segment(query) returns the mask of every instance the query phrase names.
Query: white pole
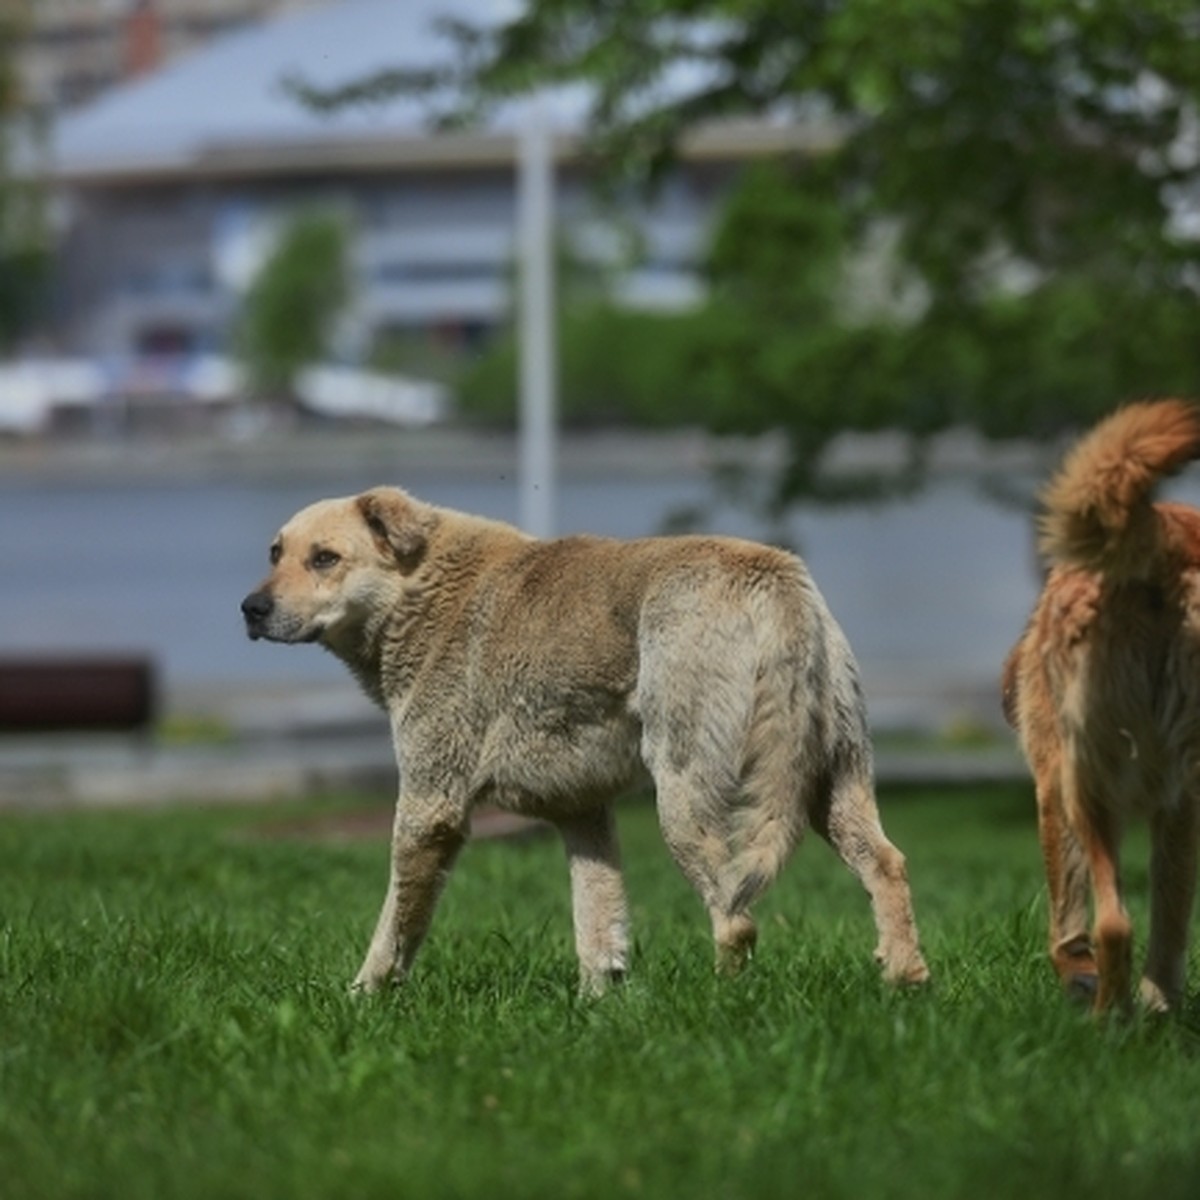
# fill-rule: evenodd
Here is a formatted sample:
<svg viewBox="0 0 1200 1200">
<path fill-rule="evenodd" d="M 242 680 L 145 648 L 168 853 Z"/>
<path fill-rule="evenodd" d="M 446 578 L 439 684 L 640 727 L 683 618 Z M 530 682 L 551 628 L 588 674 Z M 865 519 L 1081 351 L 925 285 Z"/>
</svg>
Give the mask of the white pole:
<svg viewBox="0 0 1200 1200">
<path fill-rule="evenodd" d="M 556 500 L 556 432 L 554 284 L 554 172 L 551 134 L 542 100 L 535 100 L 519 138 L 519 167 L 517 193 L 517 215 L 520 288 L 519 323 L 519 525 L 538 538 L 554 536 Z"/>
</svg>

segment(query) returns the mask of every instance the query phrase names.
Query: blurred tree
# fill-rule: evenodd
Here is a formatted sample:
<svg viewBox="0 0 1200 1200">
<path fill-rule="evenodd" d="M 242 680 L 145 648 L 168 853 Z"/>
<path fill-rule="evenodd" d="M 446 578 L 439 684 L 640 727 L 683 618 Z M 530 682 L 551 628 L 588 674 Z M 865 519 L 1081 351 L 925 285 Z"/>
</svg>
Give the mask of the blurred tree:
<svg viewBox="0 0 1200 1200">
<path fill-rule="evenodd" d="M 543 86 L 582 81 L 590 86 L 593 144 L 616 184 L 651 181 L 670 165 L 683 137 L 703 120 L 750 116 L 813 124 L 833 132 L 829 152 L 751 172 L 724 215 L 711 258 L 712 299 L 676 377 L 697 417 L 727 430 L 785 429 L 792 455 L 772 498 L 780 507 L 795 496 L 860 494 L 862 485 L 908 486 L 920 479 L 922 438 L 955 424 L 996 436 L 1045 436 L 1085 421 L 1129 395 L 1165 391 L 1200 392 L 1200 340 L 1196 337 L 1200 203 L 1200 16 L 1180 0 L 745 0 L 526 0 L 521 16 L 488 28 L 444 24 L 453 51 L 444 66 L 383 73 L 325 93 L 294 84 L 312 104 L 332 104 L 403 90 L 422 92 L 443 121 L 467 119 L 494 102 Z M 913 435 L 908 464 L 885 480 L 849 481 L 823 472 L 824 453 L 838 431 L 898 429 Z"/>
<path fill-rule="evenodd" d="M 44 220 L 44 192 L 37 180 L 15 169 L 15 161 L 20 145 L 32 150 L 36 131 L 33 120 L 23 107 L 15 63 L 16 50 L 23 31 L 23 9 L 6 7 L 0 13 L 0 352 L 8 349 L 31 328 L 43 302 L 49 267 L 49 250 Z"/>
<path fill-rule="evenodd" d="M 558 321 L 559 412 L 564 425 L 574 428 L 633 426 L 656 428 L 695 424 L 700 420 L 695 403 L 689 401 L 684 375 L 692 356 L 698 328 L 694 314 L 662 315 L 629 310 L 601 298 L 589 303 L 577 302 L 564 305 Z M 465 416 L 492 425 L 512 426 L 517 408 L 517 347 L 511 331 L 506 331 L 454 381 L 460 407 Z"/>
<path fill-rule="evenodd" d="M 346 229 L 340 217 L 320 211 L 298 215 L 284 229 L 246 295 L 241 314 L 238 342 L 253 393 L 271 399 L 293 400 L 296 376 L 304 367 L 320 360 L 327 350 L 334 325 L 349 296 Z"/>
<path fill-rule="evenodd" d="M 556 249 L 558 332 L 559 417 L 570 428 L 625 426 L 668 427 L 697 421 L 695 410 L 687 405 L 681 372 L 685 370 L 696 329 L 692 314 L 653 314 L 622 307 L 610 297 L 617 267 L 613 264 L 602 265 L 581 255 L 573 246 L 561 238 Z M 516 418 L 518 377 L 516 331 L 509 325 L 452 380 L 463 416 L 490 425 L 512 426 Z M 515 299 L 515 276 L 510 290 Z"/>
</svg>

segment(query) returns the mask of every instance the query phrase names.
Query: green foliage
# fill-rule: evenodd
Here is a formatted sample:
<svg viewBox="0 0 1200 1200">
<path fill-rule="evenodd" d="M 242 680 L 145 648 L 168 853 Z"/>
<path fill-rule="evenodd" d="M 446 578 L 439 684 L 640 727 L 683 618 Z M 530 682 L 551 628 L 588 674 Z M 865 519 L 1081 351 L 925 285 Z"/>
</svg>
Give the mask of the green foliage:
<svg viewBox="0 0 1200 1200">
<path fill-rule="evenodd" d="M 1094 262 L 1101 245 L 1112 255 L 1153 253 L 1168 267 L 1161 231 L 1167 188 L 1193 180 L 1196 156 L 1178 145 L 1197 94 L 1200 33 L 1186 4 L 1162 0 L 1131 6 L 1114 0 L 628 0 L 598 9 L 587 0 L 532 0 L 520 17 L 497 27 L 474 54 L 461 56 L 442 78 L 472 95 L 503 95 L 556 79 L 585 79 L 593 89 L 592 122 L 602 145 L 620 162 L 638 170 L 666 164 L 681 135 L 703 119 L 781 112 L 836 125 L 842 136 L 835 169 L 848 205 L 859 215 L 884 211 L 902 218 L 905 254 L 942 294 L 970 290 L 980 261 L 1001 240 L 1013 253 L 1050 267 Z M 668 81 L 686 65 L 688 84 Z"/>
<path fill-rule="evenodd" d="M 50 261 L 49 250 L 42 215 L 45 193 L 36 180 L 18 176 L 11 167 L 18 139 L 32 147 L 36 132 L 31 119 L 23 108 L 15 67 L 15 53 L 25 20 L 19 13 L 0 11 L 0 352 L 8 348 L 34 324 L 44 301 Z"/>
<path fill-rule="evenodd" d="M 1199 1016 L 1194 1000 L 1178 1020 L 1097 1026 L 1062 1001 L 1046 957 L 1033 797 L 1026 787 L 884 795 L 884 822 L 907 856 L 934 987 L 896 994 L 878 981 L 867 898 L 823 844 L 805 845 L 758 910 L 763 928 L 755 964 L 738 980 L 715 980 L 704 911 L 666 854 L 649 805 L 631 802 L 620 814 L 636 940 L 632 979 L 623 990 L 592 1004 L 576 998 L 566 866 L 557 840 L 469 846 L 451 880 L 412 980 L 402 993 L 355 1000 L 346 991 L 385 887 L 386 842 L 313 842 L 266 832 L 297 813 L 261 809 L 10 815 L 0 821 L 0 1139 L 5 1193 L 25 1200 L 364 1197 L 794 1197 L 980 1197 L 985 1200 L 1086 1196 L 1091 1200 L 1192 1196 L 1200 1160 L 1194 1120 Z M 1144 838 L 1128 853 L 1135 920 L 1145 929 Z"/>
<path fill-rule="evenodd" d="M 715 241 L 710 269 L 713 288 L 704 368 L 692 376 L 698 399 L 713 428 L 751 433 L 782 427 L 792 451 L 771 499 L 777 509 L 799 497 L 835 500 L 916 486 L 922 479 L 924 437 L 953 426 L 973 427 L 990 437 L 1049 437 L 1076 423 L 1090 422 L 1122 398 L 1145 393 L 1200 393 L 1200 341 L 1193 333 L 1198 299 L 1187 286 L 1166 287 L 1132 269 L 1127 279 L 1103 262 L 1049 272 L 1038 285 L 1023 290 L 997 283 L 949 303 L 912 261 L 901 258 L 891 274 L 866 282 L 850 268 L 874 255 L 877 276 L 881 251 L 870 239 L 877 227 L 856 231 L 845 206 L 836 203 L 841 181 L 827 163 L 814 168 L 769 166 L 753 170 L 729 203 Z M 823 455 L 839 433 L 889 430 L 909 434 L 909 461 L 891 475 L 850 478 L 823 471 Z"/>
<path fill-rule="evenodd" d="M 444 63 L 360 81 L 367 94 L 420 90 L 443 115 L 464 116 L 533 87 L 581 81 L 591 88 L 593 148 L 616 184 L 652 180 L 671 166 L 683 137 L 704 120 L 769 115 L 815 129 L 830 148 L 751 176 L 732 200 L 712 256 L 712 308 L 693 325 L 699 340 L 681 364 L 665 410 L 677 411 L 685 387 L 687 411 L 721 428 L 786 430 L 793 454 L 774 501 L 912 485 L 921 479 L 921 439 L 952 424 L 974 427 L 991 436 L 1043 436 L 1080 424 L 1129 396 L 1172 391 L 1200 395 L 1196 325 L 1200 241 L 1184 232 L 1178 216 L 1200 193 L 1197 104 L 1200 99 L 1200 26 L 1192 7 L 1175 0 L 626 0 L 529 0 L 519 16 L 484 30 L 447 25 L 451 52 Z M 890 480 L 830 479 L 822 460 L 838 431 L 903 430 L 913 439 L 909 464 Z M 895 294 L 872 306 L 852 304 L 854 265 L 879 252 L 881 235 L 896 276 Z"/>
<path fill-rule="evenodd" d="M 454 344 L 443 344 L 430 338 L 426 330 L 388 330 L 375 339 L 371 348 L 371 367 L 386 374 L 434 381 L 451 386 L 455 385 L 464 368 L 464 363 L 471 360 L 472 352 Z"/>
<path fill-rule="evenodd" d="M 566 306 L 560 314 L 558 352 L 560 417 L 567 427 L 637 426 L 651 428 L 702 423 L 706 415 L 696 407 L 682 374 L 694 346 L 695 318 L 689 314 L 665 315 L 628 311 L 600 299 L 587 304 Z M 458 381 L 457 398 L 465 415 L 488 424 L 512 425 L 517 407 L 517 348 L 512 333 L 507 331 Z"/>
<path fill-rule="evenodd" d="M 650 313 L 623 308 L 611 300 L 609 271 L 583 259 L 573 247 L 563 241 L 556 250 L 558 400 L 560 421 L 569 428 L 584 429 L 611 426 L 658 428 L 704 423 L 705 414 L 697 409 L 685 374 L 697 336 L 695 316 L 689 313 Z M 518 359 L 515 329 L 507 328 L 454 380 L 460 410 L 470 419 L 487 425 L 512 426 L 517 409 Z"/>
<path fill-rule="evenodd" d="M 298 216 L 285 228 L 246 296 L 241 317 L 240 348 L 254 391 L 267 396 L 290 396 L 298 371 L 320 359 L 326 351 L 332 327 L 348 297 L 347 234 L 342 220 L 331 214 L 315 212 Z"/>
<path fill-rule="evenodd" d="M 43 311 L 50 272 L 50 252 L 38 233 L 21 234 L 7 245 L 0 245 L 0 350 L 5 350 L 32 328 Z M 0 178 L 0 194 L 7 185 Z M 0 208 L 7 203 L 0 197 Z"/>
<path fill-rule="evenodd" d="M 829 197 L 830 175 L 769 164 L 750 171 L 733 195 L 716 232 L 709 269 L 713 292 L 693 374 L 700 401 L 711 427 L 723 432 L 756 433 L 781 427 L 788 435 L 791 454 L 768 502 L 777 511 L 799 495 L 835 501 L 916 483 L 921 459 L 915 439 L 909 461 L 892 479 L 831 477 L 822 471 L 822 458 L 834 438 L 844 431 L 874 432 L 897 427 L 917 437 L 945 426 L 949 413 L 949 397 L 956 384 L 920 370 L 924 357 L 897 295 L 878 297 L 873 312 L 856 316 L 848 279 L 848 264 L 857 247 L 850 215 Z M 947 355 L 944 366 L 959 366 L 962 355 Z"/>
</svg>

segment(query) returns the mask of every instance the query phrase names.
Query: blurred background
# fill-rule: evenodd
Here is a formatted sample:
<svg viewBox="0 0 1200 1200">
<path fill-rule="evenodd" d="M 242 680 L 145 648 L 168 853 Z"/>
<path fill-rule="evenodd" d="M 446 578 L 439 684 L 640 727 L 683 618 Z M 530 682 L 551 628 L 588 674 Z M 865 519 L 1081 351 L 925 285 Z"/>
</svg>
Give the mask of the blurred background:
<svg viewBox="0 0 1200 1200">
<path fill-rule="evenodd" d="M 1197 390 L 1199 28 L 1179 4 L 1049 3 L 760 0 L 759 4 L 469 0 L 39 0 L 0 14 L 0 667 L 43 657 L 123 656 L 152 664 L 158 720 L 169 726 L 363 719 L 364 704 L 335 660 L 315 650 L 248 643 L 237 604 L 263 573 L 271 535 L 293 510 L 315 498 L 393 481 L 436 503 L 521 520 L 523 356 L 544 354 L 553 409 L 552 475 L 523 485 L 546 489 L 553 530 L 633 536 L 699 527 L 771 539 L 800 549 L 856 650 L 878 730 L 998 736 L 997 676 L 1039 587 L 1031 517 L 1036 489 L 1069 435 L 1129 397 Z M 551 208 L 540 210 L 552 318 L 532 350 L 520 323 L 526 151 L 536 133 L 548 148 Z"/>
</svg>

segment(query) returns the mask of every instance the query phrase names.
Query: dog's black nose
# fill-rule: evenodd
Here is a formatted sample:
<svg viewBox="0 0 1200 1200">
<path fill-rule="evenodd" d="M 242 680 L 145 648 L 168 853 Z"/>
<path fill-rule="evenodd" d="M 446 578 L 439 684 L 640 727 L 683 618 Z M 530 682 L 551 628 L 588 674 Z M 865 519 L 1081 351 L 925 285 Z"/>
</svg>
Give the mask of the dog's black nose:
<svg viewBox="0 0 1200 1200">
<path fill-rule="evenodd" d="M 268 592 L 259 590 L 250 594 L 242 601 L 241 610 L 248 625 L 258 624 L 265 620 L 271 614 L 273 607 L 273 599 Z"/>
</svg>

